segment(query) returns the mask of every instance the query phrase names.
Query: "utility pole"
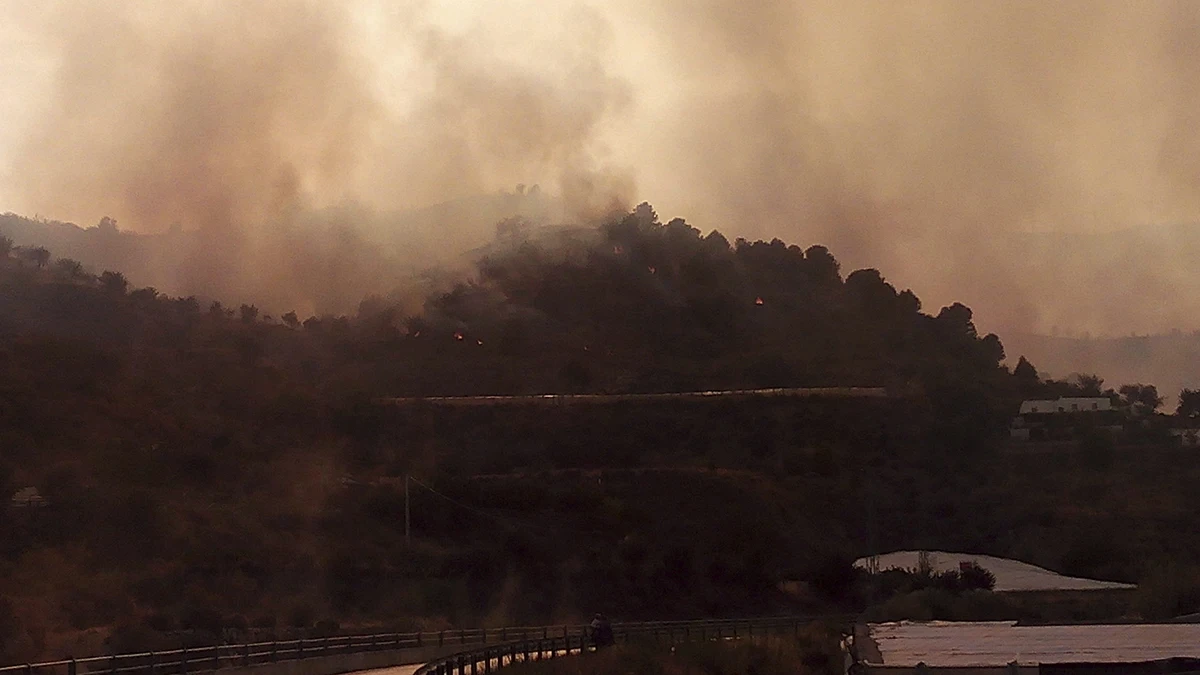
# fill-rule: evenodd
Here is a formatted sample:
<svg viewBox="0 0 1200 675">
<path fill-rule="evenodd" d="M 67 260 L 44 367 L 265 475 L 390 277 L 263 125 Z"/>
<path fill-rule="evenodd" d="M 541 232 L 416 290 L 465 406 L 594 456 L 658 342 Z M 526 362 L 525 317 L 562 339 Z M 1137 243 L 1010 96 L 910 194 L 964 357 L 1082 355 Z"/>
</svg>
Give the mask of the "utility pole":
<svg viewBox="0 0 1200 675">
<path fill-rule="evenodd" d="M 410 512 L 410 494 L 409 490 L 410 478 L 408 474 L 406 474 L 405 479 L 405 541 L 406 547 L 411 545 Z"/>
</svg>

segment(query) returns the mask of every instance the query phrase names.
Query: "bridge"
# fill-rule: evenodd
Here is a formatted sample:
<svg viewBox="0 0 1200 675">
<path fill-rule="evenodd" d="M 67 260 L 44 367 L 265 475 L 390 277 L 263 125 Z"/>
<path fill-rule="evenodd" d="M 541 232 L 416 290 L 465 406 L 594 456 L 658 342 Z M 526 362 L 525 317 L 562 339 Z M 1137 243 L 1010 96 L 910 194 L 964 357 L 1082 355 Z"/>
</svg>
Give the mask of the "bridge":
<svg viewBox="0 0 1200 675">
<path fill-rule="evenodd" d="M 558 625 L 373 634 L 227 644 L 159 651 L 105 655 L 0 667 L 0 675 L 200 675 L 219 672 L 223 675 L 325 675 L 387 669 L 387 675 L 485 675 L 508 664 L 555 658 L 588 650 L 592 644 L 588 626 Z M 757 636 L 797 634 L 801 627 L 815 622 L 833 623 L 847 629 L 854 617 L 839 615 L 761 617 L 740 619 L 614 623 L 612 628 L 617 642 L 644 641 L 661 644 L 695 641 L 753 639 Z"/>
</svg>

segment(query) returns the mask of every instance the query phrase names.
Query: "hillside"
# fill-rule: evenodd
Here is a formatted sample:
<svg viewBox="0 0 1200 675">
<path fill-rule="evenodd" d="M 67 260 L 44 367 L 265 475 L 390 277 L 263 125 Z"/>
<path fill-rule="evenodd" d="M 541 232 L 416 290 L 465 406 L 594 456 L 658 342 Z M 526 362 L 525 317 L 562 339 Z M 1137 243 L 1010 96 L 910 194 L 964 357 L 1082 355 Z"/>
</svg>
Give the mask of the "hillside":
<svg viewBox="0 0 1200 675">
<path fill-rule="evenodd" d="M 417 274 L 437 264 L 457 270 L 475 258 L 462 252 L 484 245 L 494 237 L 498 221 L 516 217 L 535 224 L 561 223 L 562 205 L 535 190 L 527 193 L 484 195 L 406 211 L 381 213 L 349 204 L 314 211 L 304 210 L 252 227 L 198 229 L 188 223 L 142 223 L 140 230 L 124 229 L 124 225 L 105 217 L 90 228 L 42 218 L 34 219 L 11 213 L 0 214 L 0 231 L 24 248 L 44 247 L 60 257 L 76 260 L 94 272 L 118 269 L 137 287 L 152 287 L 171 295 L 192 295 L 225 302 L 249 300 L 270 312 L 351 313 L 366 294 L 412 295 L 427 292 Z"/>
<path fill-rule="evenodd" d="M 1070 574 L 1147 582 L 1146 613 L 1169 614 L 1191 606 L 1200 542 L 1189 536 L 1197 469 L 1167 448 L 1097 464 L 1092 456 L 1009 456 L 997 440 L 1023 390 L 1069 386 L 1010 375 L 998 337 L 976 334 L 970 309 L 957 304 L 926 314 L 914 294 L 896 289 L 875 269 L 844 274 L 828 249 L 707 236 L 678 219 L 665 224 L 645 205 L 590 232 L 554 237 L 511 226 L 485 251 L 475 271 L 427 297 L 416 313 L 384 297 L 367 297 L 352 316 L 267 315 L 251 303 L 232 308 L 134 288 L 115 270 L 92 276 L 77 262 L 4 247 L 0 269 L 0 493 L 35 487 L 46 505 L 6 504 L 0 517 L 0 660 L 203 642 L 229 637 L 387 626 L 531 623 L 585 616 L 599 608 L 616 617 L 688 616 L 861 606 L 849 562 L 873 543 L 883 550 L 925 547 L 1014 557 Z M 380 397 L 561 392 L 666 392 L 692 389 L 823 385 L 887 386 L 890 398 L 680 402 L 527 408 L 388 407 Z M 404 475 L 413 475 L 411 548 L 403 542 Z"/>
</svg>

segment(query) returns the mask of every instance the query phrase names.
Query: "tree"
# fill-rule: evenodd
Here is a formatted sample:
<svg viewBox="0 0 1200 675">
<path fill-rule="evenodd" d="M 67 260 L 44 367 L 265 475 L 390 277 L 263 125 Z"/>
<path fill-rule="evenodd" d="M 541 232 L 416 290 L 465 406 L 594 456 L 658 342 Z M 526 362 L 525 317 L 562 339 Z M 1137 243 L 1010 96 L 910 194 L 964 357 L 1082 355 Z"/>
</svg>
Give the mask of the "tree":
<svg viewBox="0 0 1200 675">
<path fill-rule="evenodd" d="M 14 247 L 14 243 L 12 239 L 4 235 L 0 235 L 0 260 L 8 258 Z"/>
<path fill-rule="evenodd" d="M 248 324 L 254 323 L 258 317 L 259 311 L 257 307 L 253 305 L 242 304 L 240 307 L 240 317 L 242 322 Z"/>
<path fill-rule="evenodd" d="M 993 590 L 995 586 L 996 580 L 994 574 L 974 561 L 970 561 L 960 565 L 960 579 L 965 590 Z"/>
<path fill-rule="evenodd" d="M 1103 387 L 1104 381 L 1102 377 L 1094 374 L 1076 374 L 1073 379 L 1075 380 L 1073 384 L 1077 388 L 1079 395 L 1090 397 L 1098 397 L 1103 395 Z"/>
<path fill-rule="evenodd" d="M 116 233 L 118 230 L 116 220 L 108 216 L 104 216 L 98 223 L 97 228 L 100 232 L 109 233 Z"/>
<path fill-rule="evenodd" d="M 1193 419 L 1200 417 L 1200 390 L 1194 390 L 1186 388 L 1180 391 L 1178 405 L 1176 410 L 1176 414 L 1182 417 Z"/>
<path fill-rule="evenodd" d="M 147 287 L 138 289 L 130 293 L 130 298 L 136 302 L 148 304 L 153 302 L 158 298 L 159 292 L 154 287 Z"/>
<path fill-rule="evenodd" d="M 1023 396 L 1027 396 L 1034 395 L 1041 383 L 1038 372 L 1034 366 L 1022 355 L 1013 371 L 1013 375 L 1017 383 L 1018 389 Z"/>
<path fill-rule="evenodd" d="M 295 311 L 290 311 L 280 317 L 286 326 L 294 329 L 299 327 L 300 323 Z"/>
<path fill-rule="evenodd" d="M 826 247 L 818 245 L 813 245 L 804 252 L 808 272 L 811 279 L 816 282 L 827 284 L 837 283 L 841 281 L 839 263 Z"/>
<path fill-rule="evenodd" d="M 970 308 L 957 302 L 941 309 L 936 317 L 938 323 L 947 327 L 952 333 L 967 336 L 971 338 L 977 337 L 977 332 L 973 322 L 973 313 Z"/>
<path fill-rule="evenodd" d="M 124 295 L 128 287 L 128 281 L 122 273 L 111 271 L 104 271 L 99 278 L 101 286 L 106 291 L 115 295 Z"/>
<path fill-rule="evenodd" d="M 36 247 L 32 248 L 26 248 L 21 250 L 21 254 L 23 258 L 32 262 L 40 269 L 45 267 L 48 263 L 50 259 L 50 253 L 45 247 Z"/>
<path fill-rule="evenodd" d="M 1119 390 L 1122 403 L 1126 406 L 1136 415 L 1153 415 L 1162 404 L 1164 399 L 1158 395 L 1156 387 L 1152 385 L 1138 384 L 1122 385 Z"/>
<path fill-rule="evenodd" d="M 64 278 L 68 280 L 74 280 L 84 277 L 83 265 L 79 261 L 67 258 L 61 258 L 56 261 L 55 266 L 58 273 Z"/>
</svg>

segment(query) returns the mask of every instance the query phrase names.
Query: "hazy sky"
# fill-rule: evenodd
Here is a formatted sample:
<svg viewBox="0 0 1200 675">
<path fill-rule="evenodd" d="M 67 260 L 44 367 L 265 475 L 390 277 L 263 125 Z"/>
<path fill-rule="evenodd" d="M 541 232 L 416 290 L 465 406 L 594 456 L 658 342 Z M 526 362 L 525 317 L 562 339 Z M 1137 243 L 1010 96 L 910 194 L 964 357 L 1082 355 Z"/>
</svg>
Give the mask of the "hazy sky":
<svg viewBox="0 0 1200 675">
<path fill-rule="evenodd" d="M 564 196 L 579 215 L 648 199 L 663 217 L 684 217 L 704 231 L 829 245 L 848 266 L 877 266 L 899 286 L 912 286 L 931 308 L 958 298 L 969 303 L 987 328 L 1108 333 L 1200 328 L 1200 285 L 1186 256 L 1166 257 L 1191 230 L 1154 235 L 1157 248 L 1138 252 L 1028 242 L 1028 233 L 1092 233 L 1200 220 L 1200 2 L 1080 0 L 804 0 L 622 0 L 583 2 L 531 0 L 385 2 L 71 0 L 59 2 L 0 1 L 0 175 L 0 209 L 89 223 L 112 214 L 127 228 L 160 231 L 171 222 L 251 231 L 291 208 L 354 200 L 383 209 L 404 208 L 536 182 Z M 1112 278 L 1123 266 L 1139 269 L 1137 284 Z"/>
</svg>

